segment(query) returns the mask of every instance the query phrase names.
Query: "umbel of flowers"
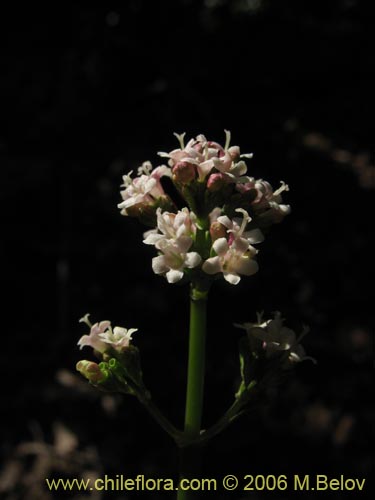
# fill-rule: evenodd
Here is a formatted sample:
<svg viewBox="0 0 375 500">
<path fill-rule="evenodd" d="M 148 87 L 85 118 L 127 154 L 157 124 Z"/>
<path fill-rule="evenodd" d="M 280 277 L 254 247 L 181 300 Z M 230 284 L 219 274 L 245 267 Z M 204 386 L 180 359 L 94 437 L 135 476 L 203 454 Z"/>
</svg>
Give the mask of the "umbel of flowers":
<svg viewBox="0 0 375 500">
<path fill-rule="evenodd" d="M 144 243 L 155 247 L 158 254 L 152 261 L 152 267 L 155 273 L 165 276 L 169 283 L 175 283 L 183 279 L 199 282 L 207 287 L 213 279 L 222 277 L 231 284 L 238 284 L 242 276 L 250 276 L 258 271 L 256 257 L 258 250 L 253 246 L 264 241 L 264 234 L 272 224 L 281 222 L 291 208 L 283 203 L 281 194 L 290 188 L 284 183 L 275 191 L 267 181 L 249 176 L 245 159 L 252 158 L 252 154 L 241 154 L 239 146 L 230 146 L 230 134 L 227 130 L 225 147 L 200 135 L 184 144 L 184 134 L 176 135 L 180 148 L 158 154 L 168 162 L 153 169 L 150 162 L 144 162 L 133 179 L 131 172 L 123 177 L 122 202 L 118 205 L 122 215 L 136 217 L 142 222 L 154 228 L 144 234 Z M 162 187 L 172 185 L 173 189 Z"/>
<path fill-rule="evenodd" d="M 182 450 L 180 478 L 196 476 L 194 455 L 198 449 L 195 445 L 203 443 L 220 432 L 259 400 L 265 386 L 279 380 L 295 364 L 309 358 L 300 343 L 306 328 L 299 337 L 285 325 L 280 313 L 275 313 L 273 318 L 265 319 L 260 315 L 255 323 L 235 324 L 246 332 L 239 342 L 240 380 L 232 406 L 212 426 L 202 430 L 202 415 L 205 361 L 206 303 L 209 290 L 214 281 L 222 278 L 231 285 L 237 285 L 244 276 L 250 276 L 258 271 L 257 257 L 259 244 L 263 242 L 271 226 L 282 221 L 290 211 L 289 205 L 283 203 L 282 194 L 290 189 L 282 180 L 276 190 L 265 180 L 252 177 L 245 160 L 252 158 L 252 154 L 241 154 L 239 146 L 230 146 L 231 134 L 225 130 L 226 141 L 224 146 L 199 135 L 185 143 L 185 134 L 176 135 L 180 147 L 169 152 L 158 153 L 164 163 L 153 168 L 150 162 L 144 162 L 138 169 L 136 175 L 131 172 L 124 175 L 119 208 L 122 215 L 136 218 L 148 228 L 144 235 L 144 244 L 155 247 L 155 255 L 152 259 L 152 268 L 155 274 L 162 276 L 170 283 L 190 283 L 190 322 L 185 419 L 183 431 L 176 428 L 156 407 L 143 382 L 139 351 L 132 343 L 132 336 L 138 329 L 112 326 L 109 320 L 92 324 L 87 314 L 81 321 L 88 325 L 89 333 L 82 336 L 78 343 L 81 349 L 87 346 L 93 349 L 98 362 L 83 359 L 77 363 L 77 370 L 94 386 L 102 390 L 133 395 L 139 400 Z M 193 498 L 181 489 L 176 493 L 181 500 Z"/>
</svg>

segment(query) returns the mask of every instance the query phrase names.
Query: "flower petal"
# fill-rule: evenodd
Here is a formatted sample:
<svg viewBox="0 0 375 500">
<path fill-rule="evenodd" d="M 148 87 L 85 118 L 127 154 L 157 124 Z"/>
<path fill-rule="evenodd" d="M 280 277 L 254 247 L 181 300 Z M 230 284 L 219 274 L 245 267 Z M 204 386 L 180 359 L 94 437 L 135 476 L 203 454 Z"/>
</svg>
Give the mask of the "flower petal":
<svg viewBox="0 0 375 500">
<path fill-rule="evenodd" d="M 184 274 L 183 272 L 178 270 L 170 269 L 166 274 L 167 279 L 169 283 L 175 283 L 180 280 L 181 280 Z"/>
<path fill-rule="evenodd" d="M 207 260 L 203 263 L 202 270 L 208 274 L 215 274 L 221 272 L 222 270 L 220 259 L 218 256 L 207 259 Z"/>
<path fill-rule="evenodd" d="M 256 261 L 246 256 L 245 256 L 238 260 L 236 264 L 236 271 L 240 274 L 248 276 L 255 274 L 258 271 L 259 267 Z"/>
<path fill-rule="evenodd" d="M 239 283 L 241 279 L 239 275 L 234 273 L 230 273 L 224 272 L 223 275 L 225 280 L 231 284 L 235 285 Z"/>
<path fill-rule="evenodd" d="M 147 236 L 143 241 L 144 244 L 151 245 L 156 245 L 161 239 L 165 239 L 165 236 L 160 234 L 152 233 L 151 233 L 147 235 Z"/>
<path fill-rule="evenodd" d="M 228 251 L 229 247 L 226 238 L 223 237 L 221 238 L 216 239 L 212 246 L 214 250 L 219 256 L 224 255 Z"/>
<path fill-rule="evenodd" d="M 242 236 L 248 240 L 250 244 L 255 244 L 260 243 L 264 241 L 264 236 L 262 232 L 258 229 L 252 229 L 254 230 L 246 231 L 244 232 Z"/>
<path fill-rule="evenodd" d="M 185 266 L 189 268 L 193 268 L 199 265 L 201 261 L 202 260 L 200 255 L 196 252 L 190 252 L 186 254 L 185 262 Z"/>
<path fill-rule="evenodd" d="M 164 256 L 157 256 L 152 259 L 152 268 L 156 275 L 157 274 L 162 274 L 168 271 L 169 268 L 166 265 Z"/>
</svg>

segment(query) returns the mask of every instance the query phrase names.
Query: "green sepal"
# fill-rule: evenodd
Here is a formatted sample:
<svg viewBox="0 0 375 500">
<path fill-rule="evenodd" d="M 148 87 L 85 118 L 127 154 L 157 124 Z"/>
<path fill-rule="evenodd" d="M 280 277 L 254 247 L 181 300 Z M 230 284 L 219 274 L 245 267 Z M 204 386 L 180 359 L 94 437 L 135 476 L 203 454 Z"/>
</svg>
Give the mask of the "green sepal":
<svg viewBox="0 0 375 500">
<path fill-rule="evenodd" d="M 103 380 L 96 382 L 90 381 L 91 385 L 100 390 L 106 392 L 125 392 L 131 394 L 127 387 L 124 387 L 124 384 L 120 384 L 117 378 L 115 377 L 110 368 L 109 363 L 103 361 L 103 362 L 99 363 L 99 368 L 103 375 Z"/>
</svg>

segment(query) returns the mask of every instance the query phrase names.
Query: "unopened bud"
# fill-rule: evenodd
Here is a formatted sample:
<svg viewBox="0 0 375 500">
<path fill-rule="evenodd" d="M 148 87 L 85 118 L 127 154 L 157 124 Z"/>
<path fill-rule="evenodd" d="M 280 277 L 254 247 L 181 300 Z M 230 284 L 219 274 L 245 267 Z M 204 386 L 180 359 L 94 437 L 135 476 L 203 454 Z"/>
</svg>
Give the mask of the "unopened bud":
<svg viewBox="0 0 375 500">
<path fill-rule="evenodd" d="M 207 189 L 212 192 L 218 191 L 228 184 L 229 182 L 228 178 L 222 173 L 214 173 L 209 176 L 207 183 Z"/>
<path fill-rule="evenodd" d="M 177 163 L 172 169 L 173 177 L 174 181 L 181 184 L 187 184 L 194 180 L 196 176 L 196 169 L 194 165 L 190 163 L 182 161 Z"/>
<path fill-rule="evenodd" d="M 76 368 L 85 378 L 91 382 L 95 383 L 99 383 L 104 381 L 107 377 L 105 375 L 101 370 L 97 363 L 86 360 L 81 360 L 76 364 Z"/>
<path fill-rule="evenodd" d="M 218 239 L 226 236 L 226 229 L 224 225 L 217 221 L 216 221 L 211 224 L 210 229 L 210 234 L 212 241 L 214 241 Z"/>
</svg>

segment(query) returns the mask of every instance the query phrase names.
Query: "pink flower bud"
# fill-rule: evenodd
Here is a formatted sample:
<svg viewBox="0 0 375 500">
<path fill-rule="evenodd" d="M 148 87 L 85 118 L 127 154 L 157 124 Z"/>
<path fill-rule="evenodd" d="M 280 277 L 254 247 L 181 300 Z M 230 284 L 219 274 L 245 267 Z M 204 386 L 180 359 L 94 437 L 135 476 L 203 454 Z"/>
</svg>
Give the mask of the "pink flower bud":
<svg viewBox="0 0 375 500">
<path fill-rule="evenodd" d="M 218 191 L 224 187 L 225 185 L 229 183 L 229 181 L 227 177 L 222 173 L 214 173 L 209 176 L 207 183 L 207 188 L 208 190 L 213 192 Z"/>
<path fill-rule="evenodd" d="M 173 176 L 174 181 L 181 184 L 187 184 L 194 180 L 196 176 L 196 169 L 193 164 L 186 162 L 183 161 L 176 163 L 172 170 Z"/>
<path fill-rule="evenodd" d="M 99 365 L 97 363 L 85 360 L 80 360 L 76 365 L 76 369 L 89 381 L 94 383 L 98 383 L 104 381 L 106 377 L 105 376 L 100 369 Z"/>
</svg>

